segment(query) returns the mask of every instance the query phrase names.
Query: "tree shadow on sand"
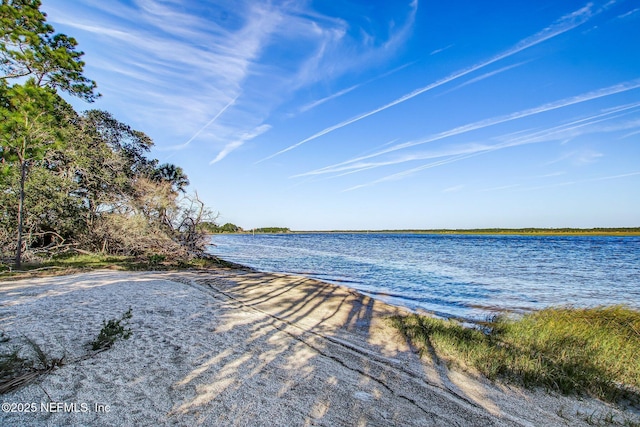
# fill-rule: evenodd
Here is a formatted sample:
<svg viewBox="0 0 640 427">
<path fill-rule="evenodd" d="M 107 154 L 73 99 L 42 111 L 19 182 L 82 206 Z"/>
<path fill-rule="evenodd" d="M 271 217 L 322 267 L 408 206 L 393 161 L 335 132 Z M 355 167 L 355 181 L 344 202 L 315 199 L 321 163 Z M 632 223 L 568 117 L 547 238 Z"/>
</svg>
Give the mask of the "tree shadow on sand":
<svg viewBox="0 0 640 427">
<path fill-rule="evenodd" d="M 304 278 L 247 273 L 235 276 L 235 285 L 202 278 L 196 281 L 219 298 L 223 298 L 227 307 L 216 321 L 221 325 L 214 334 L 227 336 L 234 344 L 201 356 L 198 366 L 173 385 L 174 392 L 183 396 L 174 406 L 169 417 L 204 425 L 212 424 L 310 425 L 318 423 L 326 425 L 441 425 L 446 424 L 495 425 L 497 420 L 466 397 L 450 397 L 438 385 L 427 381 L 421 370 L 423 365 L 397 334 L 391 340 L 384 334 L 392 330 L 382 318 L 398 310 L 382 304 L 369 297 L 341 287 Z M 410 369 L 405 362 L 410 359 L 419 363 Z"/>
</svg>

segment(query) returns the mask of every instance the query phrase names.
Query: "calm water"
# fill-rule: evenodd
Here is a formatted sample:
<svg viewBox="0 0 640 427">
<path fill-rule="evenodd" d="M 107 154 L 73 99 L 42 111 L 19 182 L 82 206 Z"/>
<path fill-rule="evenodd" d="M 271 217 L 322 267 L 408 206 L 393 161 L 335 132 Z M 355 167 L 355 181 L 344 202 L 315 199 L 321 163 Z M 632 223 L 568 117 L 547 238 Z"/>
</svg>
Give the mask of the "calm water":
<svg viewBox="0 0 640 427">
<path fill-rule="evenodd" d="M 262 271 L 293 273 L 345 285 L 390 303 L 414 309 L 425 309 L 442 316 L 481 320 L 498 310 L 523 311 L 554 305 L 594 306 L 605 304 L 625 304 L 640 308 L 640 237 L 556 236 L 490 236 L 399 234 L 339 234 L 237 235 L 215 235 L 211 252 L 227 260 L 250 266 Z"/>
</svg>

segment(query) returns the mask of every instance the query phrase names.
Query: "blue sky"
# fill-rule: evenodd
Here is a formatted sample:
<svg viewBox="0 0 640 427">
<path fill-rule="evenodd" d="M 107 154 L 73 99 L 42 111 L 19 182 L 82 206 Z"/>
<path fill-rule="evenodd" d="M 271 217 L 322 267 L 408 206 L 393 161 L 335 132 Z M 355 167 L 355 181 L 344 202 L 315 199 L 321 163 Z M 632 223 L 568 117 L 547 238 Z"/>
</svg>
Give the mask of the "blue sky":
<svg viewBox="0 0 640 427">
<path fill-rule="evenodd" d="M 75 37 L 85 54 L 87 76 L 97 81 L 102 97 L 93 106 L 74 100 L 77 109 L 103 108 L 155 140 L 154 157 L 183 166 L 200 197 L 220 214 L 219 223 L 233 222 L 243 227 L 285 226 L 297 230 L 513 227 L 563 227 L 640 226 L 640 4 L 637 0 L 573 1 L 318 1 L 43 0 L 43 9 L 56 30 Z"/>
</svg>

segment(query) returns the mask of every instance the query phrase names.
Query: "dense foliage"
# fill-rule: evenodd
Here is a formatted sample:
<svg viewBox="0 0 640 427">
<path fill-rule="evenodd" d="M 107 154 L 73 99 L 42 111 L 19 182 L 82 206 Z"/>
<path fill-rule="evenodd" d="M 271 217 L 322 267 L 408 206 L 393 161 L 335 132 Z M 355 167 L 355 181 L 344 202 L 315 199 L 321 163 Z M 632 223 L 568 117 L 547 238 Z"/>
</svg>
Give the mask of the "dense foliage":
<svg viewBox="0 0 640 427">
<path fill-rule="evenodd" d="M 282 227 L 270 227 L 258 228 L 249 230 L 245 230 L 239 226 L 231 223 L 226 223 L 223 225 L 219 225 L 215 223 L 211 222 L 206 222 L 201 225 L 201 229 L 206 232 L 211 234 L 222 233 L 263 233 L 267 234 L 280 233 L 289 233 L 292 231 L 288 228 Z"/>
<path fill-rule="evenodd" d="M 207 233 L 213 234 L 218 233 L 237 233 L 245 231 L 240 227 L 234 224 L 230 223 L 226 223 L 223 225 L 219 225 L 213 222 L 206 222 L 201 225 L 203 231 Z"/>
<path fill-rule="evenodd" d="M 254 230 L 257 233 L 289 233 L 290 229 L 289 228 L 281 227 L 265 227 L 261 228 L 258 228 Z"/>
<path fill-rule="evenodd" d="M 0 6 L 0 206 L 0 255 L 6 264 L 13 257 L 18 268 L 23 259 L 72 249 L 124 255 L 157 254 L 175 257 L 190 257 L 202 254 L 208 241 L 198 225 L 211 216 L 197 196 L 184 196 L 188 178 L 180 167 L 159 162 L 146 156 L 153 143 L 148 136 L 119 121 L 108 112 L 92 110 L 79 114 L 58 94 L 59 90 L 92 102 L 99 95 L 95 93 L 96 83 L 83 76 L 82 52 L 75 51 L 76 41 L 62 34 L 56 34 L 39 9 L 39 0 L 3 0 Z"/>
</svg>

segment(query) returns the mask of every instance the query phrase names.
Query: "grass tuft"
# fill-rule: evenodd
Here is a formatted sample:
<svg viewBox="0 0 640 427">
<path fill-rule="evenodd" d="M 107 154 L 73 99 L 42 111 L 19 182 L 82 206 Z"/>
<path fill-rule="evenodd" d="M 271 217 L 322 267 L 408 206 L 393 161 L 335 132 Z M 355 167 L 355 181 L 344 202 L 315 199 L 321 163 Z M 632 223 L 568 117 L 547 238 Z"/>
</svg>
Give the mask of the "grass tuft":
<svg viewBox="0 0 640 427">
<path fill-rule="evenodd" d="M 23 336 L 23 340 L 27 343 L 35 356 L 35 360 L 21 357 L 20 352 L 20 346 L 15 346 L 9 351 L 4 351 L 0 352 L 0 395 L 10 392 L 26 385 L 34 381 L 41 375 L 50 372 L 59 367 L 65 364 L 64 357 L 58 358 L 49 357 L 35 341 Z M 11 340 L 2 333 L 2 339 L 0 343 L 6 343 Z"/>
<path fill-rule="evenodd" d="M 52 370 L 56 368 L 64 365 L 64 357 L 58 358 L 50 357 L 36 342 L 29 338 L 25 336 L 24 339 L 32 349 L 36 356 L 36 358 L 40 365 L 37 369 L 44 372 Z"/>
<path fill-rule="evenodd" d="M 465 327 L 453 320 L 444 320 L 416 315 L 391 317 L 391 322 L 424 353 L 436 354 L 440 358 L 468 369 L 476 370 L 490 379 L 501 379 L 528 387 L 543 387 L 558 391 L 563 394 L 586 394 L 608 401 L 615 401 L 626 398 L 636 402 L 640 401 L 640 364 L 637 359 L 640 352 L 640 311 L 622 306 L 583 309 L 569 308 L 549 308 L 525 315 L 520 318 L 498 317 L 489 323 L 485 331 Z"/>
</svg>

